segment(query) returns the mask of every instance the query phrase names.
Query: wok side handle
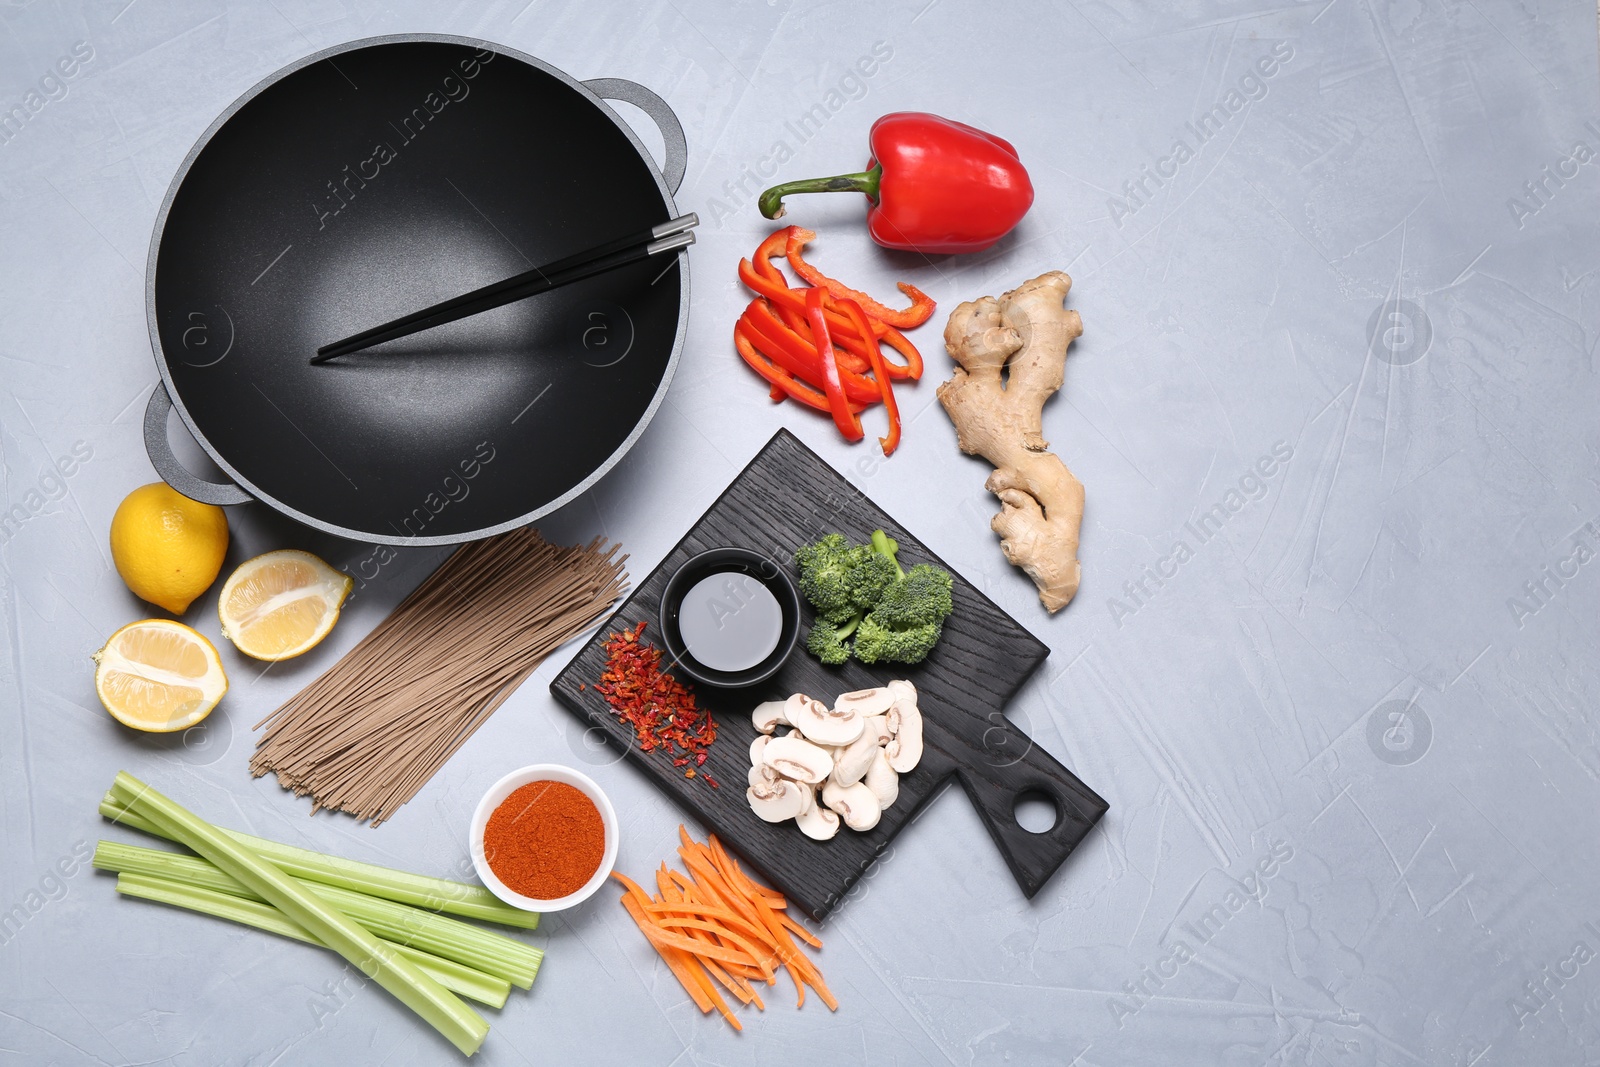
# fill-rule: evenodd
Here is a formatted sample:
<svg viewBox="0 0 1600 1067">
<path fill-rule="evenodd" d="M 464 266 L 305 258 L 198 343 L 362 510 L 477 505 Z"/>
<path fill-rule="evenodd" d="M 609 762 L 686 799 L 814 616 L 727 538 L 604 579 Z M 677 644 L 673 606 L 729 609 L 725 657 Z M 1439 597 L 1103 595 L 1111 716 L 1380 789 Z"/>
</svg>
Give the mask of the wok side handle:
<svg viewBox="0 0 1600 1067">
<path fill-rule="evenodd" d="M 167 434 L 167 421 L 172 402 L 164 383 L 158 382 L 147 405 L 143 426 L 146 450 L 154 468 L 166 483 L 181 494 L 194 500 L 215 505 L 231 505 L 244 503 L 253 499 L 245 490 L 232 483 L 215 483 L 200 478 L 182 466 L 171 447 Z"/>
<path fill-rule="evenodd" d="M 643 85 L 624 79 L 593 79 L 582 83 L 602 99 L 619 101 L 633 104 L 648 114 L 661 132 L 665 148 L 665 159 L 662 169 L 662 174 L 669 191 L 675 195 L 685 175 L 687 166 L 687 143 L 683 128 L 676 115 L 664 99 Z"/>
</svg>

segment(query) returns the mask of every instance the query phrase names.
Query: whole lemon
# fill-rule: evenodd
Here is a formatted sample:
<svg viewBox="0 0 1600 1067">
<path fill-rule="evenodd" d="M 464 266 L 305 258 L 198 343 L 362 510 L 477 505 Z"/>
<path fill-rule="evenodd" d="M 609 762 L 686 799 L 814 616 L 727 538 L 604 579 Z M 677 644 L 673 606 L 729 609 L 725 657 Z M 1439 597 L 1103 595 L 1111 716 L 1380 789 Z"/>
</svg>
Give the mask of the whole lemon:
<svg viewBox="0 0 1600 1067">
<path fill-rule="evenodd" d="M 180 616 L 216 580 L 230 541 L 224 509 L 187 498 L 161 481 L 137 488 L 124 499 L 113 516 L 110 531 L 110 548 L 116 569 L 131 591 L 141 598 Z"/>
</svg>

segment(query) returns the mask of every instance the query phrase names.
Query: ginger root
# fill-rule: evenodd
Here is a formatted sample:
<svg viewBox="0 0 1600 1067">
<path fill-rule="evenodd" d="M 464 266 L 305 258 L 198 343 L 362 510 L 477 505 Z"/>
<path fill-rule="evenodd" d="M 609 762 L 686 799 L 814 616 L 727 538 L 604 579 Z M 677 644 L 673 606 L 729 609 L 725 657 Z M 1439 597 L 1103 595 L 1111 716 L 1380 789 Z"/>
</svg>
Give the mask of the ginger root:
<svg viewBox="0 0 1600 1067">
<path fill-rule="evenodd" d="M 944 333 L 946 349 L 958 365 L 951 379 L 941 384 L 936 393 L 957 431 L 961 451 L 985 457 L 996 468 L 984 484 L 1003 504 L 991 522 L 1008 562 L 1024 570 L 1038 587 L 1041 602 L 1051 614 L 1063 608 L 1078 591 L 1081 570 L 1077 555 L 1085 495 L 1083 485 L 1048 447 L 1042 436 L 1042 407 L 1062 385 L 1068 346 L 1083 332 L 1079 313 L 1063 308 L 1072 281 L 1066 273 L 1052 270 L 999 297 L 961 303 L 951 314 Z"/>
</svg>

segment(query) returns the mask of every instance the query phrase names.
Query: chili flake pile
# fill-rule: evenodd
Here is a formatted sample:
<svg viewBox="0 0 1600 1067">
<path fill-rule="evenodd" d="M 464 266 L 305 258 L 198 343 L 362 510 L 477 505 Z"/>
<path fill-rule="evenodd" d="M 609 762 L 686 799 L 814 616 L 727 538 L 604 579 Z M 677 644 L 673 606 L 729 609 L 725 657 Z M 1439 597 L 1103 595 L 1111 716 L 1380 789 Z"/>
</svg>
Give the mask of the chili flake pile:
<svg viewBox="0 0 1600 1067">
<path fill-rule="evenodd" d="M 662 650 L 639 638 L 647 623 L 642 620 L 635 628 L 612 633 L 605 646 L 608 666 L 594 689 L 602 694 L 618 717 L 634 729 L 641 751 L 650 752 L 660 747 L 671 757 L 673 766 L 684 768 L 686 777 L 694 778 L 707 759 L 709 747 L 716 739 L 716 725 L 709 712 L 697 708 L 693 691 L 660 668 Z M 713 789 L 721 786 L 703 771 L 699 774 Z"/>
</svg>

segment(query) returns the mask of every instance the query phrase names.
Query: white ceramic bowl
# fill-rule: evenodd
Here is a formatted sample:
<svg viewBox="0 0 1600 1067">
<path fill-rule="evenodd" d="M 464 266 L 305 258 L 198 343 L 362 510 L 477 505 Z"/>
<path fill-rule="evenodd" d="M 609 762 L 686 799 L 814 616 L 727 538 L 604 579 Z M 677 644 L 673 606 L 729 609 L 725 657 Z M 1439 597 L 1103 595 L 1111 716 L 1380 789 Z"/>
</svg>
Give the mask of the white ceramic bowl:
<svg viewBox="0 0 1600 1067">
<path fill-rule="evenodd" d="M 594 781 L 572 768 L 554 764 L 537 764 L 524 767 L 505 775 L 488 790 L 478 804 L 471 823 L 469 843 L 473 863 L 478 877 L 495 896 L 512 906 L 541 913 L 565 910 L 582 902 L 595 893 L 608 878 L 615 864 L 618 848 L 618 822 L 611 802 Z M 601 816 L 605 838 L 603 853 L 599 867 L 585 885 L 567 896 L 550 900 L 537 899 L 512 891 L 495 875 L 487 860 L 484 849 L 484 835 L 489 818 L 504 800 L 519 787 L 541 780 L 561 782 L 579 789 L 593 801 Z"/>
</svg>

